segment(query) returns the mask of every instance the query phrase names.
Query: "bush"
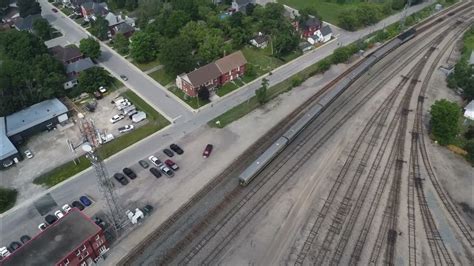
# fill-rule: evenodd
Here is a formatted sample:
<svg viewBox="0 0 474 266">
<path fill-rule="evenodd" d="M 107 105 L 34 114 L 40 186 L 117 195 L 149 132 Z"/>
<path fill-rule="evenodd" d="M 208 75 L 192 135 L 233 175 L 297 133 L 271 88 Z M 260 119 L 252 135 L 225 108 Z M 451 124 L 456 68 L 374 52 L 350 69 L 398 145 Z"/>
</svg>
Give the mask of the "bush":
<svg viewBox="0 0 474 266">
<path fill-rule="evenodd" d="M 472 163 L 474 163 L 474 141 L 469 141 L 465 146 L 465 150 L 466 150 L 468 154 L 467 155 L 467 159 Z"/>
<path fill-rule="evenodd" d="M 292 83 L 292 87 L 296 87 L 302 84 L 304 80 L 303 79 L 300 75 L 296 75 L 292 78 L 291 83 Z"/>
<path fill-rule="evenodd" d="M 352 55 L 351 50 L 352 49 L 347 46 L 343 47 L 341 47 L 334 50 L 332 57 L 332 63 L 335 64 L 346 62 Z"/>
<path fill-rule="evenodd" d="M 331 66 L 331 61 L 326 58 L 320 61 L 319 62 L 317 68 L 319 72 L 323 73 L 328 70 L 329 70 Z"/>
<path fill-rule="evenodd" d="M 17 196 L 18 192 L 16 190 L 12 189 L 4 188 L 0 187 L 0 213 L 2 213 L 13 207 L 16 201 Z"/>
<path fill-rule="evenodd" d="M 456 137 L 460 130 L 459 123 L 459 119 L 461 115 L 461 110 L 457 103 L 443 99 L 435 102 L 431 107 L 430 113 L 431 115 L 431 125 L 432 133 L 435 139 L 442 145 L 446 145 L 452 143 Z"/>
</svg>

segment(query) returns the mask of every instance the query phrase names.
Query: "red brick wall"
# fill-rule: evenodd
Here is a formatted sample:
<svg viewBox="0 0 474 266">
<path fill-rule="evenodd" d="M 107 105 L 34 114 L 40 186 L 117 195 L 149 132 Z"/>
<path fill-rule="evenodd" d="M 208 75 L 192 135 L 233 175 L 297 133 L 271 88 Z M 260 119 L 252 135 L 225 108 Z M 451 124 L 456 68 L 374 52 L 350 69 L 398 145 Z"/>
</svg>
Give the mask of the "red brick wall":
<svg viewBox="0 0 474 266">
<path fill-rule="evenodd" d="M 220 85 L 224 85 L 226 83 L 243 75 L 244 75 L 245 71 L 246 65 L 242 65 L 239 70 L 238 68 L 232 70 L 230 74 L 229 73 L 229 72 L 223 74 L 220 78 Z"/>
<path fill-rule="evenodd" d="M 90 258 L 93 260 L 100 256 L 100 248 L 103 246 L 108 247 L 108 244 L 102 231 L 97 234 L 91 237 L 78 247 L 72 251 L 71 251 L 69 255 L 60 261 L 55 264 L 58 266 L 65 266 L 68 259 L 69 263 L 68 266 L 74 266 L 79 265 L 83 262 Z"/>
<path fill-rule="evenodd" d="M 314 26 L 316 27 L 311 27 L 304 30 L 303 35 L 303 37 L 309 37 L 315 34 L 315 33 L 318 29 L 318 27 Z"/>
<path fill-rule="evenodd" d="M 182 86 L 181 90 L 188 95 L 192 97 L 195 97 L 197 95 L 195 90 L 193 86 L 182 79 Z"/>
</svg>

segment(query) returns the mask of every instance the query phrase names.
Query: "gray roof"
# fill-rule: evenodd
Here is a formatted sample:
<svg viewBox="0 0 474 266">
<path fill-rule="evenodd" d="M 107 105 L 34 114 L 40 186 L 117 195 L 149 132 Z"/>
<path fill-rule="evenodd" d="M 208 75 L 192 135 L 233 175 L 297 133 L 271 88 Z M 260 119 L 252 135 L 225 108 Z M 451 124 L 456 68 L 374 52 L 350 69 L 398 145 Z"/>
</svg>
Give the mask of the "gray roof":
<svg viewBox="0 0 474 266">
<path fill-rule="evenodd" d="M 115 29 L 115 34 L 117 33 L 121 33 L 123 34 L 133 32 L 135 30 L 134 27 L 133 27 L 127 23 L 124 22 L 119 24 L 114 27 Z"/>
<path fill-rule="evenodd" d="M 66 68 L 66 73 L 71 73 L 76 72 L 74 73 L 79 73 L 94 66 L 94 64 L 91 59 L 87 57 L 87 58 L 80 59 L 67 65 Z"/>
<path fill-rule="evenodd" d="M 15 147 L 8 138 L 6 134 L 5 118 L 4 117 L 0 117 L 0 160 L 2 160 L 18 153 L 17 149 Z"/>
<path fill-rule="evenodd" d="M 101 3 L 93 2 L 89 1 L 82 4 L 82 7 L 88 11 L 95 15 L 101 15 L 101 16 L 105 15 L 109 12 L 108 9 L 107 3 Z"/>
<path fill-rule="evenodd" d="M 60 101 L 55 98 L 48 100 L 44 101 L 31 106 L 20 111 L 12 114 L 6 117 L 6 123 L 7 135 L 11 136 L 33 127 L 50 119 L 65 113 L 68 111 L 67 107 Z"/>
<path fill-rule="evenodd" d="M 42 232 L 33 238 L 23 246 L 17 250 L 4 261 L 2 261 L 3 265 L 54 265 L 81 246 L 83 242 L 100 232 L 102 230 L 97 225 L 77 209 L 73 209 L 62 218 Z"/>
<path fill-rule="evenodd" d="M 50 53 L 57 59 L 62 62 L 64 63 L 73 59 L 75 59 L 82 56 L 80 49 L 75 46 L 71 46 L 63 47 L 59 45 L 49 48 Z"/>
<path fill-rule="evenodd" d="M 257 44 L 261 44 L 268 41 L 268 36 L 264 35 L 258 35 L 254 37 L 253 39 L 253 41 L 254 39 Z"/>
<path fill-rule="evenodd" d="M 19 17 L 16 21 L 15 23 L 15 27 L 19 30 L 32 30 L 33 25 L 34 21 L 38 20 L 38 19 L 42 18 L 40 14 L 36 14 L 34 15 L 30 15 L 24 18 Z"/>
<path fill-rule="evenodd" d="M 474 65 L 474 51 L 472 51 L 470 56 L 469 63 L 470 65 Z"/>
<path fill-rule="evenodd" d="M 321 30 L 320 29 L 322 35 L 325 36 L 326 36 L 332 33 L 332 31 L 330 27 L 328 26 L 330 25 L 326 25 L 322 27 Z"/>
<path fill-rule="evenodd" d="M 317 26 L 317 27 L 321 25 L 321 21 L 317 18 L 314 17 L 310 17 L 305 21 L 304 26 L 306 28 Z"/>
</svg>

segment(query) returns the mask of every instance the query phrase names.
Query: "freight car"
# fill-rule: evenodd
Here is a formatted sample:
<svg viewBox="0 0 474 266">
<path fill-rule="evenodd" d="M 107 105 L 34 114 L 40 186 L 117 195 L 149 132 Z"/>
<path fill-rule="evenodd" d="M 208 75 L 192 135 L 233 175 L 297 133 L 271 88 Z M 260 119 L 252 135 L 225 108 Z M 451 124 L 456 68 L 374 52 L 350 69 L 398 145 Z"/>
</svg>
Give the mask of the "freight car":
<svg viewBox="0 0 474 266">
<path fill-rule="evenodd" d="M 299 133 L 305 128 L 316 118 L 341 94 L 358 78 L 382 58 L 405 42 L 412 38 L 416 35 L 416 30 L 412 28 L 399 35 L 398 37 L 393 39 L 366 57 L 362 63 L 355 68 L 343 78 L 336 83 L 331 90 L 330 90 L 319 99 L 316 104 L 309 109 L 306 113 L 295 122 L 291 128 L 287 131 L 260 156 L 238 176 L 240 185 L 245 186 L 273 160 L 290 142 L 294 140 Z"/>
</svg>

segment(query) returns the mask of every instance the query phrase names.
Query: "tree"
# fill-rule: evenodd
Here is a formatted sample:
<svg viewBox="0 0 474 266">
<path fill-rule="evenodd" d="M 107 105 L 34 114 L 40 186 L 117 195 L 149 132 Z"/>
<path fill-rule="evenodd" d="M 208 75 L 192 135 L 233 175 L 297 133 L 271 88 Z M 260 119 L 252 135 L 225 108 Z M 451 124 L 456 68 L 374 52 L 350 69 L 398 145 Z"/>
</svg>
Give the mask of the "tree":
<svg viewBox="0 0 474 266">
<path fill-rule="evenodd" d="M 282 56 L 291 52 L 295 50 L 298 45 L 298 38 L 293 30 L 294 29 L 287 29 L 286 31 L 282 31 L 276 34 L 275 35 L 272 39 L 274 52 L 277 56 Z"/>
<path fill-rule="evenodd" d="M 112 78 L 106 70 L 101 67 L 93 67 L 81 72 L 78 79 L 79 85 L 82 90 L 86 92 L 93 92 L 97 90 L 100 86 L 108 86 L 112 83 L 113 79 Z"/>
<path fill-rule="evenodd" d="M 474 125 L 470 125 L 468 129 L 464 134 L 465 138 L 469 140 L 474 139 Z"/>
<path fill-rule="evenodd" d="M 269 83 L 269 80 L 265 78 L 262 79 L 261 87 L 255 91 L 256 96 L 259 103 L 262 104 L 266 103 L 267 99 L 267 91 Z"/>
<path fill-rule="evenodd" d="M 91 24 L 90 32 L 96 37 L 101 40 L 107 40 L 109 31 L 108 22 L 104 17 L 100 16 L 98 16 L 95 21 L 94 20 Z"/>
<path fill-rule="evenodd" d="M 171 74 L 175 75 L 190 71 L 194 66 L 193 58 L 191 54 L 192 48 L 190 43 L 186 41 L 184 37 L 180 36 L 175 38 L 166 40 L 164 42 L 160 54 L 160 59 L 164 66 L 166 71 Z"/>
<path fill-rule="evenodd" d="M 0 0 L 0 10 L 8 8 L 9 4 L 10 4 L 10 0 Z M 1 15 L 1 11 L 0 13 Z"/>
<path fill-rule="evenodd" d="M 33 24 L 33 30 L 36 35 L 43 40 L 48 40 L 52 38 L 52 34 L 53 32 L 51 27 L 47 20 L 43 18 L 41 18 L 36 20 L 35 20 Z"/>
<path fill-rule="evenodd" d="M 431 115 L 431 130 L 434 137 L 441 145 L 446 145 L 452 143 L 459 132 L 459 119 L 461 115 L 461 110 L 457 103 L 443 99 L 435 102 L 431 107 L 430 113 Z"/>
<path fill-rule="evenodd" d="M 198 90 L 198 95 L 199 99 L 200 99 L 206 102 L 209 101 L 210 95 L 209 89 L 207 87 L 203 86 Z"/>
<path fill-rule="evenodd" d="M 36 36 L 28 32 L 24 31 L 9 31 L 0 34 L 0 53 L 4 56 L 8 58 L 13 60 L 17 60 L 27 62 L 33 58 L 37 55 L 47 53 L 47 49 L 43 41 Z"/>
<path fill-rule="evenodd" d="M 129 45 L 130 45 L 129 41 L 123 34 L 119 33 L 116 33 L 113 40 L 114 49 L 115 47 L 119 53 L 122 54 L 128 54 L 129 52 Z"/>
<path fill-rule="evenodd" d="M 221 36 L 213 34 L 209 34 L 206 39 L 206 41 L 201 43 L 199 46 L 198 51 L 198 55 L 200 59 L 206 62 L 210 62 L 214 60 L 223 56 L 224 40 Z"/>
<path fill-rule="evenodd" d="M 161 31 L 163 35 L 169 37 L 173 37 L 178 33 L 180 29 L 186 25 L 191 19 L 190 16 L 183 11 L 182 10 L 178 10 L 176 11 L 172 11 L 171 14 L 164 19 L 165 20 L 162 24 L 162 26 Z"/>
<path fill-rule="evenodd" d="M 156 47 L 152 37 L 149 33 L 141 31 L 135 33 L 132 37 L 132 41 L 130 47 L 130 52 L 132 57 L 135 61 L 139 63 L 143 63 L 153 61 L 156 57 Z"/>
<path fill-rule="evenodd" d="M 79 46 L 80 50 L 86 57 L 90 57 L 92 59 L 98 59 L 101 55 L 100 45 L 98 41 L 91 37 L 87 38 L 85 38 L 80 41 L 80 45 Z"/>
<path fill-rule="evenodd" d="M 232 42 L 232 46 L 234 49 L 238 49 L 245 45 L 247 42 L 249 38 L 248 34 L 246 33 L 244 29 L 240 28 L 234 28 L 236 29 L 232 29 L 231 34 Z"/>
<path fill-rule="evenodd" d="M 19 11 L 20 16 L 24 18 L 30 15 L 40 14 L 41 12 L 41 7 L 39 3 L 35 0 L 17 0 L 17 4 Z"/>
<path fill-rule="evenodd" d="M 350 10 L 345 10 L 347 11 L 342 11 L 338 17 L 339 26 L 346 30 L 353 31 L 360 27 L 361 26 L 359 21 L 355 12 Z"/>
<path fill-rule="evenodd" d="M 125 7 L 128 11 L 132 11 L 137 8 L 138 4 L 137 0 L 126 0 L 125 3 Z"/>
<path fill-rule="evenodd" d="M 467 159 L 472 163 L 474 163 L 474 141 L 472 140 L 470 141 L 468 141 L 464 148 L 467 152 Z"/>
<path fill-rule="evenodd" d="M 340 48 L 335 49 L 332 56 L 332 62 L 336 64 L 346 62 L 352 55 L 349 48 L 347 47 L 338 47 Z"/>
</svg>

